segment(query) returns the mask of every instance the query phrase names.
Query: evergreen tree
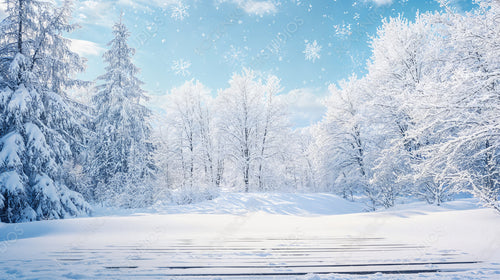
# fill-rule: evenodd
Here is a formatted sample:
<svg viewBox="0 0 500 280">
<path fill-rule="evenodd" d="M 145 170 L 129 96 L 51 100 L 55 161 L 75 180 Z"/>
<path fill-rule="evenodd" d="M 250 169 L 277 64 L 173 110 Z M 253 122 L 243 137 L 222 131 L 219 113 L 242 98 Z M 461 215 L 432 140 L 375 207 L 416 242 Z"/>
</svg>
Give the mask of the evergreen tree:
<svg viewBox="0 0 500 280">
<path fill-rule="evenodd" d="M 99 202 L 117 206 L 130 207 L 140 207 L 151 203 L 153 193 L 151 182 L 154 176 L 155 167 L 152 158 L 153 146 L 150 140 L 151 129 L 147 121 L 151 111 L 139 103 L 146 99 L 145 92 L 141 88 L 142 83 L 137 77 L 139 70 L 132 61 L 135 50 L 127 45 L 127 39 L 131 35 L 121 20 L 113 26 L 114 39 L 109 43 L 110 49 L 102 56 L 107 64 L 106 73 L 98 78 L 104 82 L 97 87 L 97 93 L 93 98 L 96 116 L 95 125 L 95 134 L 90 143 L 91 149 L 88 168 L 91 179 L 91 186 L 93 190 L 93 199 Z"/>
<path fill-rule="evenodd" d="M 66 182 L 64 165 L 73 159 L 81 141 L 82 129 L 74 114 L 74 109 L 63 92 L 66 87 L 81 83 L 80 81 L 72 79 L 71 75 L 84 69 L 83 60 L 69 49 L 70 41 L 62 36 L 62 32 L 68 32 L 74 29 L 74 25 L 69 24 L 71 13 L 71 1 L 65 1 L 63 6 L 57 9 L 52 2 L 29 0 L 6 0 L 7 16 L 0 24 L 0 218 L 2 222 L 18 222 L 47 219 L 56 219 L 90 212 L 90 208 L 81 195 L 70 190 Z"/>
</svg>

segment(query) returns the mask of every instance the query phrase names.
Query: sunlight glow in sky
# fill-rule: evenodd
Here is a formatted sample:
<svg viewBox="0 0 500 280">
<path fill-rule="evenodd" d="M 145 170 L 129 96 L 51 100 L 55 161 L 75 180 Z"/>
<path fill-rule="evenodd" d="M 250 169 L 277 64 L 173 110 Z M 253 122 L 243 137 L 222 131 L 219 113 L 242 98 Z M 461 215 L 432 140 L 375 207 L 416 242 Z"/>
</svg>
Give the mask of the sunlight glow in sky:
<svg viewBox="0 0 500 280">
<path fill-rule="evenodd" d="M 333 0 L 153 0 L 75 0 L 74 20 L 82 26 L 69 36 L 74 39 L 73 48 L 88 59 L 88 69 L 81 77 L 92 81 L 103 72 L 102 55 L 112 37 L 111 26 L 119 17 L 120 11 L 124 11 L 124 20 L 131 32 L 130 45 L 136 49 L 135 63 L 142 71 L 140 76 L 145 83 L 144 88 L 152 95 L 165 95 L 172 87 L 182 85 L 185 80 L 196 79 L 211 88 L 214 94 L 221 88 L 226 87 L 232 73 L 247 67 L 265 73 L 272 73 L 279 77 L 297 112 L 295 121 L 298 126 L 304 126 L 319 120 L 324 112 L 320 101 L 327 93 L 328 84 L 347 78 L 353 73 L 363 76 L 365 63 L 370 58 L 369 38 L 374 35 L 383 18 L 402 14 L 412 20 L 417 12 L 440 10 L 440 4 L 432 0 L 363 0 L 355 1 Z M 455 0 L 451 3 L 456 9 L 469 10 L 473 5 L 471 1 Z"/>
</svg>

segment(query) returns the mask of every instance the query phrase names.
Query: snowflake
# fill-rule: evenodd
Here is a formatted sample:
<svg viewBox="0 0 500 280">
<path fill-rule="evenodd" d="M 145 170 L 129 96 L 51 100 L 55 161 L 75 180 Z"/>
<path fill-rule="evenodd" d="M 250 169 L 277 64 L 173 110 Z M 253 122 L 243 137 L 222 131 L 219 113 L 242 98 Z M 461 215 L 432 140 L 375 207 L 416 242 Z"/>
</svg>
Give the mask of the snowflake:
<svg viewBox="0 0 500 280">
<path fill-rule="evenodd" d="M 225 59 L 227 63 L 231 64 L 232 66 L 236 66 L 238 67 L 242 65 L 245 57 L 246 57 L 246 55 L 242 49 L 233 45 L 230 45 L 230 50 L 224 54 L 224 59 Z"/>
<path fill-rule="evenodd" d="M 342 25 L 333 25 L 334 30 L 335 28 L 335 33 L 337 37 L 341 39 L 345 39 L 352 34 L 351 28 L 351 24 L 347 24 L 347 26 L 344 22 Z"/>
<path fill-rule="evenodd" d="M 304 51 L 303 52 L 305 55 L 305 59 L 313 62 L 314 63 L 316 59 L 318 59 L 320 58 L 320 54 L 319 54 L 322 48 L 320 45 L 318 45 L 316 40 L 314 40 L 313 43 L 310 43 L 306 42 L 306 47 Z"/>
<path fill-rule="evenodd" d="M 183 60 L 185 59 L 180 59 L 178 60 L 173 61 L 171 68 L 175 73 L 176 75 L 189 76 L 190 74 L 189 67 L 190 69 L 191 63 L 191 62 Z"/>
<path fill-rule="evenodd" d="M 185 5 L 181 2 L 178 3 L 172 7 L 171 14 L 171 18 L 173 18 L 175 20 L 181 20 L 181 22 L 185 18 L 189 16 L 188 9 L 189 9 L 189 5 Z"/>
</svg>

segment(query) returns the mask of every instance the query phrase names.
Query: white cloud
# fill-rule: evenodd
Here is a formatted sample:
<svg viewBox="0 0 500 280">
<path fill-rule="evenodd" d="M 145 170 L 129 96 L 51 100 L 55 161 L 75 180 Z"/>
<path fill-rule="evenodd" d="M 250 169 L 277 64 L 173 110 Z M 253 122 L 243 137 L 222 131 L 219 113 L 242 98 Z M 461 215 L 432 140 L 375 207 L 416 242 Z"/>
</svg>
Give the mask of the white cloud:
<svg viewBox="0 0 500 280">
<path fill-rule="evenodd" d="M 280 101 L 287 105 L 290 111 L 290 116 L 292 116 L 292 122 L 298 127 L 305 127 L 320 121 L 326 112 L 326 108 L 322 102 L 328 93 L 328 90 L 322 90 L 306 88 L 301 88 L 292 90 L 286 94 L 278 95 Z"/>
<path fill-rule="evenodd" d="M 98 0 L 85 0 L 81 1 L 75 1 L 76 7 L 74 14 L 76 18 L 85 24 L 90 24 L 111 27 L 118 18 L 121 8 L 127 7 L 136 10 L 147 10 L 151 7 L 168 8 L 182 3 L 182 0 L 108 0 L 104 1 Z"/>
<path fill-rule="evenodd" d="M 277 13 L 278 9 L 279 2 L 271 0 L 262 0 L 258 1 L 254 0 L 219 0 L 218 3 L 232 3 L 237 5 L 240 9 L 244 10 L 247 14 L 252 15 L 263 16 L 267 14 L 273 14 Z"/>
<path fill-rule="evenodd" d="M 165 8 L 169 7 L 173 5 L 178 5 L 182 4 L 183 0 L 115 0 L 117 3 L 125 6 L 138 7 L 143 6 L 141 7 L 151 6 L 163 8 Z"/>
<path fill-rule="evenodd" d="M 393 0 L 370 0 L 367 2 L 372 2 L 376 4 L 378 6 L 389 5 L 393 3 Z"/>
<path fill-rule="evenodd" d="M 245 2 L 242 7 L 246 13 L 251 14 L 257 15 L 261 16 L 267 14 L 274 14 L 277 12 L 277 8 L 276 4 L 270 1 L 243 1 Z"/>
<path fill-rule="evenodd" d="M 104 48 L 100 47 L 97 43 L 89 41 L 76 39 L 70 39 L 71 41 L 71 50 L 77 53 L 82 56 L 97 56 L 101 55 L 104 51 Z"/>
<path fill-rule="evenodd" d="M 103 26 L 112 26 L 117 17 L 113 15 L 112 10 L 113 12 L 114 3 L 107 1 L 102 1 L 87 0 L 83 1 L 76 1 L 76 8 L 74 14 L 77 20 L 82 22 L 86 24 L 91 24 Z"/>
</svg>

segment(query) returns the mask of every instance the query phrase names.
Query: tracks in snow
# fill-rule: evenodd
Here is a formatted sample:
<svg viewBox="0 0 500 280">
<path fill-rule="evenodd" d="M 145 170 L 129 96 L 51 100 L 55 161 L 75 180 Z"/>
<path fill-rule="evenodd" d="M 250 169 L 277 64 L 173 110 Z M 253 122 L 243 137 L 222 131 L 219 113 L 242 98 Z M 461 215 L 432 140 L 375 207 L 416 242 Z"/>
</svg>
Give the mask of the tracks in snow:
<svg viewBox="0 0 500 280">
<path fill-rule="evenodd" d="M 67 251 L 51 252 L 51 257 L 69 269 L 73 266 L 87 266 L 96 276 L 114 278 L 126 277 L 131 278 L 158 277 L 156 278 L 168 277 L 182 279 L 209 279 L 216 277 L 223 279 L 235 279 L 256 278 L 260 279 L 297 276 L 309 274 L 329 274 L 333 273 L 354 275 L 380 273 L 394 274 L 399 273 L 407 274 L 414 273 L 454 272 L 472 269 L 478 266 L 478 261 L 469 259 L 466 254 L 451 250 L 436 252 L 424 245 L 395 243 L 380 237 L 364 238 L 336 238 L 319 236 L 282 239 L 278 237 L 261 236 L 214 240 L 198 239 L 181 239 L 163 240 L 159 243 L 155 242 L 154 246 L 146 244 L 128 245 L 109 245 L 99 248 L 73 248 Z"/>
</svg>

